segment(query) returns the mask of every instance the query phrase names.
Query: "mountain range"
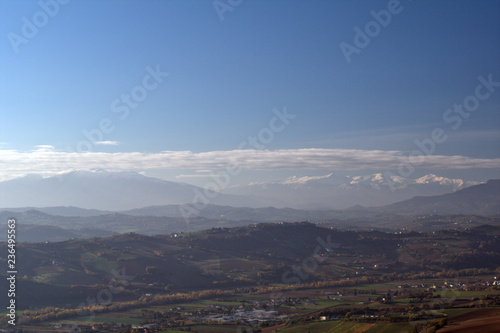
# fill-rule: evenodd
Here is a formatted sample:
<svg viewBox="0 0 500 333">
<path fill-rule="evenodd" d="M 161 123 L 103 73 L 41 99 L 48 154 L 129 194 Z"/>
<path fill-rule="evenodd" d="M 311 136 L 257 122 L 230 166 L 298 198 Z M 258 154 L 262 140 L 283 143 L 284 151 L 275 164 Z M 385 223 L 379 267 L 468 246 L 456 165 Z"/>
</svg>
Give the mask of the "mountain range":
<svg viewBox="0 0 500 333">
<path fill-rule="evenodd" d="M 309 209 L 342 209 L 357 205 L 368 207 L 382 206 L 417 196 L 439 195 L 456 191 L 477 184 L 477 182 L 441 177 L 431 174 L 415 179 L 396 176 L 385 176 L 379 173 L 362 176 L 340 176 L 332 174 L 314 177 L 291 177 L 282 181 L 254 183 L 248 185 L 230 188 L 223 193 L 256 196 L 266 199 L 269 205 L 276 207 L 289 207 Z"/>
<path fill-rule="evenodd" d="M 500 214 L 500 180 L 489 180 L 487 183 L 469 187 L 453 193 L 444 194 L 439 196 L 419 196 L 383 207 L 383 210 L 396 214 L 421 214 L 422 212 L 440 214 L 468 214 L 491 215 Z"/>
<path fill-rule="evenodd" d="M 369 207 L 377 207 L 420 196 L 438 195 L 455 192 L 479 183 L 457 179 L 451 179 L 430 174 L 416 179 L 393 176 L 386 178 L 381 174 L 350 177 L 330 174 L 325 176 L 305 177 L 293 177 L 283 180 L 271 182 L 252 183 L 247 185 L 229 187 L 210 197 L 206 204 L 222 206 L 259 208 L 266 207 L 306 209 L 342 209 L 358 205 Z M 179 182 L 173 182 L 145 176 L 134 172 L 110 172 L 102 170 L 75 171 L 48 178 L 44 178 L 39 175 L 29 175 L 21 178 L 0 182 L 0 207 L 44 207 L 73 206 L 88 209 L 87 214 L 96 215 L 90 210 L 113 211 L 125 211 L 149 206 L 193 204 L 200 200 L 200 194 L 206 193 L 203 188 Z"/>
<path fill-rule="evenodd" d="M 458 229 L 469 228 L 485 224 L 500 225 L 500 180 L 491 180 L 486 183 L 472 186 L 452 193 L 434 196 L 419 196 L 386 206 L 369 208 L 357 206 L 342 210 L 313 210 L 267 207 L 257 208 L 210 205 L 198 210 L 196 215 L 185 218 L 181 213 L 181 208 L 189 207 L 194 211 L 197 205 L 157 205 L 117 212 L 89 209 L 67 206 L 36 208 L 29 207 L 5 209 L 0 210 L 0 224 L 5 224 L 9 218 L 16 218 L 19 223 L 20 241 L 54 241 L 75 238 L 84 238 L 99 237 L 119 233 L 133 232 L 150 235 L 203 230 L 212 228 L 244 226 L 259 222 L 287 222 L 308 221 L 334 228 L 345 229 L 373 229 L 398 231 L 403 230 L 433 231 L 447 228 Z"/>
<path fill-rule="evenodd" d="M 103 170 L 95 169 L 93 170 L 75 171 L 48 178 L 44 178 L 39 175 L 29 175 L 21 178 L 0 182 L 0 199 L 1 207 L 24 207 L 29 206 L 36 207 L 75 206 L 83 208 L 110 211 L 118 211 L 154 205 L 192 203 L 198 191 L 204 190 L 185 183 L 168 181 L 144 176 L 135 172 L 108 172 Z M 241 201 L 253 206 L 260 204 L 249 198 L 243 199 L 236 195 L 219 194 L 216 198 L 211 199 L 214 204 L 237 206 Z"/>
</svg>

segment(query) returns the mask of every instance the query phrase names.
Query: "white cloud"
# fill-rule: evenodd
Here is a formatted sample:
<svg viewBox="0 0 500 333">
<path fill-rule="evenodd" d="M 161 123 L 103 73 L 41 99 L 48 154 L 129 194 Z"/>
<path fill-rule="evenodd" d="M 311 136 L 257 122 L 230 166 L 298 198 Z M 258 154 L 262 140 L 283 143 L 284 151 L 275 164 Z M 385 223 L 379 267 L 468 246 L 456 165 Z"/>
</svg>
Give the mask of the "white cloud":
<svg viewBox="0 0 500 333">
<path fill-rule="evenodd" d="M 55 147 L 51 145 L 38 145 L 34 148 L 37 148 L 39 150 L 44 150 L 51 151 L 55 150 Z"/>
<path fill-rule="evenodd" d="M 283 184 L 304 184 L 312 180 L 317 180 L 326 179 L 333 175 L 333 173 L 330 173 L 330 174 L 322 176 L 305 176 L 301 177 L 293 176 L 288 178 L 281 183 Z"/>
<path fill-rule="evenodd" d="M 0 179 L 11 178 L 15 175 L 19 175 L 32 173 L 55 174 L 69 170 L 100 168 L 110 170 L 135 170 L 142 171 L 150 169 L 200 169 L 213 170 L 224 169 L 229 165 L 237 166 L 244 169 L 261 170 L 278 170 L 282 169 L 297 170 L 385 170 L 396 169 L 404 163 L 409 164 L 416 168 L 437 169 L 463 169 L 486 168 L 500 168 L 500 158 L 490 159 L 471 158 L 464 156 L 452 156 L 436 155 L 422 156 L 421 160 L 414 161 L 399 151 L 366 150 L 348 149 L 321 149 L 315 148 L 303 149 L 215 151 L 196 153 L 189 151 L 165 151 L 157 153 L 126 152 L 110 153 L 96 152 L 80 153 L 56 151 L 52 146 L 43 145 L 32 151 L 22 152 L 15 150 L 0 149 Z"/>
<path fill-rule="evenodd" d="M 94 144 L 99 145 L 116 146 L 120 144 L 120 142 L 118 141 L 98 141 L 94 142 Z"/>
</svg>

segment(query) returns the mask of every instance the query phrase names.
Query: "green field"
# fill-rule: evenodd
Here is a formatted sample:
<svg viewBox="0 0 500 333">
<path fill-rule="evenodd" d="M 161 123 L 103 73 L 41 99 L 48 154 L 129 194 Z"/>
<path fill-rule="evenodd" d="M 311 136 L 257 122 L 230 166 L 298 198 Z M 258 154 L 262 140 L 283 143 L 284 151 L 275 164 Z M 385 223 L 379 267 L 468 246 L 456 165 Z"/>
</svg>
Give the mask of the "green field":
<svg viewBox="0 0 500 333">
<path fill-rule="evenodd" d="M 412 329 L 412 325 L 408 323 L 396 323 L 392 324 L 377 324 L 372 327 L 364 333 L 404 333 L 408 332 Z"/>
</svg>

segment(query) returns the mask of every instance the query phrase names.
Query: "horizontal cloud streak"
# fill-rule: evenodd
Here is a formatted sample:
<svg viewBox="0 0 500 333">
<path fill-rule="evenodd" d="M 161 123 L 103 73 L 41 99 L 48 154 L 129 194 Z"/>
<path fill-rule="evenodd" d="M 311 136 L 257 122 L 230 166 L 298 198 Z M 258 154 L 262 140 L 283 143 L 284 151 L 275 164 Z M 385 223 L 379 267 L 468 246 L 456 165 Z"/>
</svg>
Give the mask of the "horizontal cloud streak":
<svg viewBox="0 0 500 333">
<path fill-rule="evenodd" d="M 98 141 L 94 142 L 94 144 L 99 145 L 116 146 L 120 144 L 120 142 L 116 141 Z"/>
<path fill-rule="evenodd" d="M 110 153 L 97 152 L 79 153 L 73 153 L 57 151 L 49 146 L 39 146 L 38 149 L 28 152 L 20 152 L 16 150 L 0 150 L 0 179 L 7 179 L 30 173 L 53 174 L 78 169 L 98 168 L 119 170 L 178 169 L 208 169 L 213 170 L 225 168 L 229 165 L 235 165 L 244 169 L 261 170 L 292 169 L 313 170 L 385 170 L 396 169 L 403 163 L 410 163 L 414 168 L 446 169 L 500 168 L 500 158 L 490 159 L 471 158 L 464 156 L 452 156 L 436 155 L 422 156 L 418 162 L 411 160 L 400 151 L 367 150 L 349 149 L 320 149 L 316 148 L 300 149 L 264 150 L 246 150 L 216 151 L 196 153 L 189 151 L 165 151 L 157 153 L 126 152 Z"/>
</svg>

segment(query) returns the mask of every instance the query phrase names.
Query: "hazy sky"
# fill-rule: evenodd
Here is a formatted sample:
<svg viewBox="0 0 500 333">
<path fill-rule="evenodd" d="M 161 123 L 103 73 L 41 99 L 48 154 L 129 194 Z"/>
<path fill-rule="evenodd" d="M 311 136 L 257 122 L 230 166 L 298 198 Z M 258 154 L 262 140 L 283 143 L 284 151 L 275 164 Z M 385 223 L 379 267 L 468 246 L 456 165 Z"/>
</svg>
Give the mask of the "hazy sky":
<svg viewBox="0 0 500 333">
<path fill-rule="evenodd" d="M 400 175 L 402 162 L 416 169 L 406 175 L 415 177 L 428 172 L 478 181 L 500 176 L 500 1 L 320 1 L 226 0 L 214 1 L 108 1 L 76 0 L 0 1 L 0 180 L 35 172 L 47 175 L 71 169 L 102 167 L 111 170 L 132 169 L 149 175 L 200 184 L 208 174 L 224 170 L 231 161 L 247 171 L 234 178 L 234 182 L 302 175 L 337 173 L 361 174 L 390 171 Z"/>
</svg>

